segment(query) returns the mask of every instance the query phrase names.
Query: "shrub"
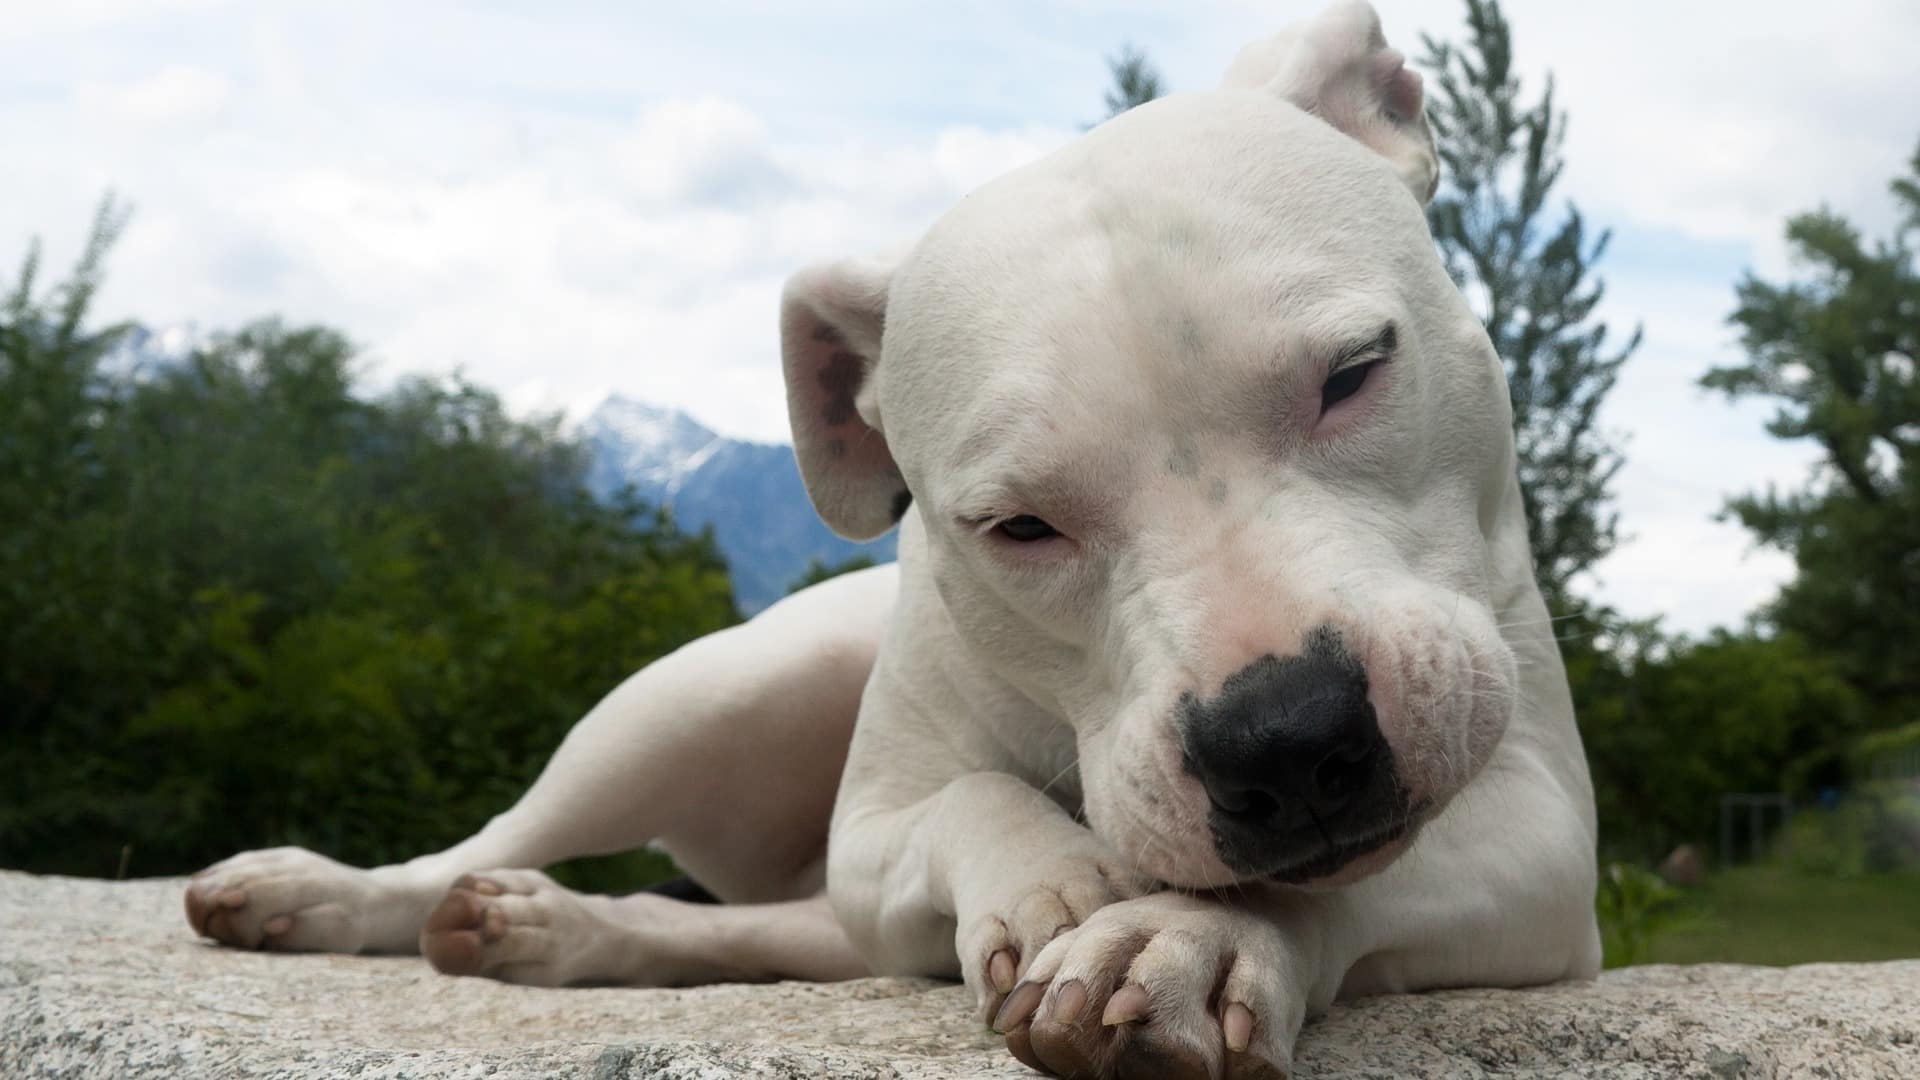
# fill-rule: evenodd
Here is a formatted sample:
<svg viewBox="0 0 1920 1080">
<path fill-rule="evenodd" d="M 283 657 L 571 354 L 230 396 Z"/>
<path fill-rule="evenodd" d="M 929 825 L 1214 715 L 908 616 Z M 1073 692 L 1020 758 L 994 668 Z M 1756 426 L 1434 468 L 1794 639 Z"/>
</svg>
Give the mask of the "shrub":
<svg viewBox="0 0 1920 1080">
<path fill-rule="evenodd" d="M 0 308 L 0 728 L 0 863 L 42 872 L 159 874 L 186 871 L 240 849 L 295 842 L 362 865 L 418 854 L 464 837 L 521 794 L 573 721 L 637 666 L 736 619 L 725 567 L 709 537 L 687 537 L 656 513 L 594 501 L 582 486 L 583 453 L 549 422 L 518 422 L 489 394 L 458 379 L 410 380 L 377 397 L 357 392 L 352 347 L 333 331 L 262 322 L 219 337 L 181 361 L 132 369 L 107 362 L 122 332 L 81 330 L 103 243 L 98 235 L 78 273 L 44 300 L 33 295 L 34 261 Z"/>
<path fill-rule="evenodd" d="M 1832 808 L 1809 808 L 1794 814 L 1776 848 L 1775 859 L 1793 870 L 1811 874 L 1849 876 L 1920 868 L 1920 796 L 1910 786 L 1883 783 L 1863 785 Z"/>
<path fill-rule="evenodd" d="M 1604 867 L 1600 876 L 1596 899 L 1596 910 L 1602 938 L 1604 965 L 1609 968 L 1633 965 L 1643 960 L 1653 940 L 1661 934 L 1677 928 L 1688 919 L 1682 894 L 1651 871 L 1633 864 L 1614 862 Z"/>
</svg>

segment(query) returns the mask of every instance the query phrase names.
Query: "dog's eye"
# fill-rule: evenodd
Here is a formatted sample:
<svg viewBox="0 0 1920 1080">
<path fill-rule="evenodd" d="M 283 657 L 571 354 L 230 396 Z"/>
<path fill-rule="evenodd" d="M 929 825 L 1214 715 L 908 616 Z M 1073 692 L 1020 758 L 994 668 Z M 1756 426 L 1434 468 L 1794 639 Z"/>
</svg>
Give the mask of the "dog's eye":
<svg viewBox="0 0 1920 1080">
<path fill-rule="evenodd" d="M 1350 365 L 1334 373 L 1327 378 L 1322 387 L 1322 410 L 1323 414 L 1335 405 L 1357 393 L 1364 385 L 1371 371 L 1380 364 L 1385 362 L 1383 358 Z"/>
<path fill-rule="evenodd" d="M 1022 543 L 1028 543 L 1042 540 L 1060 535 L 1057 530 L 1043 520 L 1031 515 L 1020 515 L 1001 522 L 995 527 L 997 532 L 1011 540 Z"/>
</svg>

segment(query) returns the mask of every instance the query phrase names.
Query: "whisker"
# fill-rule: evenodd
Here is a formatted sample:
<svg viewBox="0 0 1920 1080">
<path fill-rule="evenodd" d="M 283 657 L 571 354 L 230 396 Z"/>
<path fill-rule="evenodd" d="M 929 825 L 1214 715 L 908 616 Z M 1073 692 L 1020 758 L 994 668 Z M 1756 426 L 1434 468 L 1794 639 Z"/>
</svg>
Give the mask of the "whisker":
<svg viewBox="0 0 1920 1080">
<path fill-rule="evenodd" d="M 1549 615 L 1542 618 L 1530 618 L 1497 623 L 1498 628 L 1506 628 L 1547 623 L 1547 624 L 1581 618 L 1589 617 L 1592 609 L 1581 609 L 1581 610 L 1560 615 Z"/>
<path fill-rule="evenodd" d="M 1078 767 L 1077 755 L 1051 779 L 1044 785 L 1040 787 L 1039 792 L 1044 795 L 1057 783 Z"/>
</svg>

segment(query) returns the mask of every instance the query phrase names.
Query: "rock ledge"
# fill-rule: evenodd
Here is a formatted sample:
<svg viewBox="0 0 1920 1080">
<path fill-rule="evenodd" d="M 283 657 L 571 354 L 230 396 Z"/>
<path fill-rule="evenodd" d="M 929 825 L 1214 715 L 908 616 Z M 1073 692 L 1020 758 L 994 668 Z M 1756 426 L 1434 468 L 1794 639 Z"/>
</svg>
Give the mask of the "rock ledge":
<svg viewBox="0 0 1920 1080">
<path fill-rule="evenodd" d="M 182 917 L 179 879 L 115 883 L 0 872 L 0 1076 L 388 1077 L 805 1078 L 1031 1077 L 973 1023 L 961 988 L 922 980 L 872 979 L 837 985 L 719 986 L 684 990 L 532 989 L 438 976 L 416 958 L 254 955 L 195 942 Z M 1300 1078 L 1477 1077 L 1920 1077 L 1920 960 L 1869 965 L 1647 967 L 1606 974 L 1596 982 L 1520 991 L 1473 990 L 1371 998 L 1338 1007 L 1306 1030 L 1296 1064 Z"/>
</svg>

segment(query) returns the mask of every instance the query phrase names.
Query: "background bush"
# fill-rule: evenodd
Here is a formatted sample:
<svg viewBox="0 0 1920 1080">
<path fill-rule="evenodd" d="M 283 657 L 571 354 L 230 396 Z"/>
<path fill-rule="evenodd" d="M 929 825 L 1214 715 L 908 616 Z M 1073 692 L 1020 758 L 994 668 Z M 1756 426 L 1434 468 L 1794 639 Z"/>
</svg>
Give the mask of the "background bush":
<svg viewBox="0 0 1920 1080">
<path fill-rule="evenodd" d="M 84 316 L 115 221 L 109 209 L 74 277 L 40 295 L 32 257 L 0 313 L 0 744 L 9 790 L 0 803 L 0 864 L 37 871 L 105 875 L 185 872 L 244 848 L 294 842 L 364 865 L 420 854 L 464 837 L 522 793 L 570 725 L 626 675 L 685 641 L 736 621 L 726 570 L 709 537 L 687 537 L 639 506 L 597 504 L 582 487 L 583 454 L 549 423 L 510 420 L 495 397 L 458 379 L 410 379 L 379 395 L 358 386 L 351 345 L 329 330 L 264 322 L 218 337 L 174 366 L 129 371 L 114 350 L 124 328 L 83 333 Z"/>
</svg>

